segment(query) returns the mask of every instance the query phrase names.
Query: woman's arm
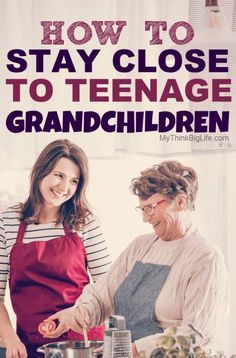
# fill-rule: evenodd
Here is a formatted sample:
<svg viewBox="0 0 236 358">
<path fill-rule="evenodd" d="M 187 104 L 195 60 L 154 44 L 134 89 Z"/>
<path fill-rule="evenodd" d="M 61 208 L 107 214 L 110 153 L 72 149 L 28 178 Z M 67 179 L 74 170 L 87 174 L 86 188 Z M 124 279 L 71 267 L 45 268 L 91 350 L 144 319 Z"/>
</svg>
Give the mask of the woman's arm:
<svg viewBox="0 0 236 358">
<path fill-rule="evenodd" d="M 0 335 L 4 342 L 7 350 L 6 353 L 7 358 L 12 358 L 17 356 L 18 357 L 23 358 L 27 357 L 27 355 L 25 347 L 16 334 L 13 328 L 6 308 L 3 302 L 0 302 Z"/>
<path fill-rule="evenodd" d="M 6 286 L 8 276 L 9 268 L 9 260 L 7 251 L 6 246 L 5 229 L 4 225 L 4 221 L 2 217 L 2 215 L 0 215 L 0 300 L 4 301 Z"/>
<path fill-rule="evenodd" d="M 60 320 L 63 325 L 63 329 L 71 329 L 82 334 L 83 326 L 91 327 L 98 326 L 106 320 L 109 316 L 115 312 L 114 305 L 114 296 L 116 291 L 134 264 L 141 248 L 143 243 L 143 237 L 139 237 L 131 243 L 128 247 L 118 258 L 110 268 L 106 274 L 93 284 L 85 286 L 82 295 L 77 300 L 74 306 L 69 309 L 65 314 L 64 318 L 61 317 Z M 56 338 L 57 331 L 50 333 L 47 337 Z M 55 319 L 57 314 L 49 317 L 48 319 Z"/>
<path fill-rule="evenodd" d="M 111 267 L 105 275 L 99 279 L 96 283 L 85 286 L 82 295 L 77 300 L 74 306 L 58 312 L 55 314 L 47 318 L 47 321 L 58 319 L 60 323 L 55 331 L 46 334 L 45 337 L 50 338 L 57 338 L 62 333 L 70 329 L 74 330 L 76 332 L 83 333 L 83 327 L 90 327 L 97 326 L 104 322 L 109 315 L 114 313 L 114 295 L 115 291 L 126 275 L 126 256 L 124 252 Z"/>
<path fill-rule="evenodd" d="M 87 262 L 89 271 L 91 275 L 93 282 L 96 282 L 98 278 L 102 277 L 106 273 L 110 266 L 111 261 L 107 245 L 102 233 L 99 221 L 94 217 L 90 217 L 82 232 L 82 237 L 87 257 Z"/>
<path fill-rule="evenodd" d="M 204 255 L 195 265 L 193 269 L 192 276 L 186 290 L 183 311 L 183 318 L 182 323 L 179 329 L 180 334 L 186 334 L 191 331 L 190 324 L 198 331 L 202 334 L 203 338 L 199 336 L 196 337 L 200 344 L 204 345 L 211 344 L 219 334 L 222 328 L 222 325 L 224 318 L 228 311 L 229 295 L 229 279 L 224 260 L 223 254 L 218 249 L 214 252 Z"/>
<path fill-rule="evenodd" d="M 9 268 L 9 263 L 8 256 L 6 248 L 4 221 L 1 215 L 0 217 L 0 276 L 0 332 L 0 336 L 3 340 L 7 350 L 6 354 L 7 358 L 12 358 L 18 356 L 21 358 L 27 357 L 27 355 L 25 347 L 16 334 L 12 326 L 7 310 L 3 301 L 4 299 L 7 279 Z"/>
</svg>

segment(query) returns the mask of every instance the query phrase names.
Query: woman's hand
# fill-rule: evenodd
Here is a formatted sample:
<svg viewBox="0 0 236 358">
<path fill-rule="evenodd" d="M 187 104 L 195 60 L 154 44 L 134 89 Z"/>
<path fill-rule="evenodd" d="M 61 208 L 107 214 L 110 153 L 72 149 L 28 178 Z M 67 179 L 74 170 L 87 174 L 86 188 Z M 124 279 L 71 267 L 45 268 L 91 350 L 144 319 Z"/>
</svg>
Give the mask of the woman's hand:
<svg viewBox="0 0 236 358">
<path fill-rule="evenodd" d="M 1 301 L 0 304 L 0 335 L 6 347 L 6 358 L 25 358 L 27 357 L 27 353 L 26 349 L 24 345 L 16 334 L 10 321 L 10 319 L 6 308 L 4 302 Z"/>
<path fill-rule="evenodd" d="M 56 313 L 52 315 L 43 321 L 44 322 L 48 322 L 53 320 L 57 320 L 60 322 L 59 323 L 54 331 L 48 332 L 43 335 L 43 337 L 48 338 L 56 338 L 60 336 L 64 333 L 68 331 L 71 327 L 71 316 L 74 314 L 72 314 L 75 309 L 73 305 L 72 307 L 67 308 Z"/>
<path fill-rule="evenodd" d="M 83 334 L 83 328 L 89 329 L 87 328 L 90 327 L 90 319 L 89 314 L 86 308 L 82 306 L 78 306 L 78 307 L 74 309 L 72 316 L 71 314 L 71 319 L 70 328 L 74 331 Z"/>
<path fill-rule="evenodd" d="M 74 308 L 76 307 L 74 306 L 73 306 L 66 309 L 60 311 L 54 314 L 47 318 L 44 322 L 48 322 L 53 320 L 57 320 L 60 322 L 59 323 L 55 330 L 54 330 L 43 335 L 43 337 L 48 338 L 56 338 L 66 332 L 70 329 L 76 332 L 83 334 L 83 328 L 88 328 L 89 326 L 89 315 L 87 310 L 83 307 Z"/>
<path fill-rule="evenodd" d="M 26 348 L 22 342 L 17 338 L 16 339 L 12 341 L 8 344 L 6 344 L 6 358 L 25 358 L 27 357 L 27 353 Z"/>
</svg>

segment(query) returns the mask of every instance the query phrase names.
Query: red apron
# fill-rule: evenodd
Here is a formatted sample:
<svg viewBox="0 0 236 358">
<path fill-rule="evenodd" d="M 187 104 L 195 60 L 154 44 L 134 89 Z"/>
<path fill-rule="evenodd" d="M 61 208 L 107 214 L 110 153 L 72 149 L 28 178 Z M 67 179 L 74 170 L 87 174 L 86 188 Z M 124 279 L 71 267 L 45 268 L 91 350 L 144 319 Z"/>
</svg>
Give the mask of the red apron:
<svg viewBox="0 0 236 358">
<path fill-rule="evenodd" d="M 9 282 L 11 299 L 12 305 L 17 318 L 17 333 L 21 340 L 26 346 L 29 358 L 38 357 L 36 353 L 30 352 L 41 345 L 54 341 L 73 340 L 84 340 L 83 335 L 70 331 L 55 339 L 47 339 L 42 337 L 38 331 L 38 324 L 51 315 L 61 310 L 69 307 L 73 305 L 82 292 L 85 285 L 89 283 L 89 277 L 87 272 L 86 255 L 85 249 L 82 241 L 76 233 L 69 231 L 65 226 L 65 236 L 56 238 L 48 241 L 37 241 L 26 244 L 22 242 L 27 225 L 21 222 L 19 228 L 16 241 L 12 248 L 10 256 L 10 278 Z M 103 340 L 103 336 L 104 326 L 91 328 L 88 333 L 89 340 Z"/>
</svg>

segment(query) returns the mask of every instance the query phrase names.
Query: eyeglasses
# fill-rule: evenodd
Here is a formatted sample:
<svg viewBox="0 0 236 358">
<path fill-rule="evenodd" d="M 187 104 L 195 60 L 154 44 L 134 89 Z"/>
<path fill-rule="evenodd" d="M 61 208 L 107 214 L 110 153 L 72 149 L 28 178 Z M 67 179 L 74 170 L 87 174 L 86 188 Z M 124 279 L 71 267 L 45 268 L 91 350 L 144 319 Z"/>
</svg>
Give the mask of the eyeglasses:
<svg viewBox="0 0 236 358">
<path fill-rule="evenodd" d="M 152 216 L 154 213 L 155 208 L 162 203 L 168 200 L 165 199 L 163 199 L 153 204 L 146 205 L 143 207 L 137 207 L 135 208 L 137 212 L 141 215 L 143 215 L 143 213 L 147 214 L 148 216 Z"/>
</svg>

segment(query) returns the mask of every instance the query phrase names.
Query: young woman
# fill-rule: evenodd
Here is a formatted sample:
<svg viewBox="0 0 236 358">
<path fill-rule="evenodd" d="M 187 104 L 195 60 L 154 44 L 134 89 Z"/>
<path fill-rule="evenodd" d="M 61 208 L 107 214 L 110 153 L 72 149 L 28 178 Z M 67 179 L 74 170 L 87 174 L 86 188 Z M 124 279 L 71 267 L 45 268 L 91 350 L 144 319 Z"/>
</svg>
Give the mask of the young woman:
<svg viewBox="0 0 236 358">
<path fill-rule="evenodd" d="M 36 351 L 39 346 L 52 341 L 38 332 L 38 325 L 50 315 L 60 311 L 60 318 L 66 315 L 82 292 L 85 285 L 89 283 L 88 268 L 94 281 L 106 272 L 110 262 L 108 251 L 97 221 L 91 212 L 86 201 L 85 192 L 88 182 L 88 165 L 85 153 L 76 145 L 67 140 L 56 140 L 48 145 L 41 153 L 35 163 L 31 173 L 30 193 L 26 201 L 22 204 L 7 209 L 0 217 L 0 334 L 6 345 L 6 354 L 7 358 L 41 357 Z M 17 329 L 16 334 L 11 324 L 4 303 L 4 296 L 8 273 L 10 273 L 9 287 L 12 305 L 17 317 Z M 61 331 L 58 340 L 76 339 L 81 340 L 83 336 L 70 330 L 66 332 Z M 89 339 L 103 339 L 103 326 L 89 330 Z M 60 329 L 60 321 L 56 330 Z"/>
</svg>

